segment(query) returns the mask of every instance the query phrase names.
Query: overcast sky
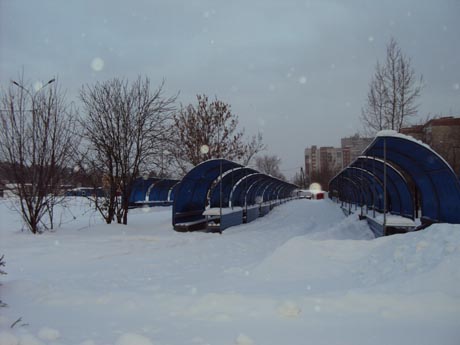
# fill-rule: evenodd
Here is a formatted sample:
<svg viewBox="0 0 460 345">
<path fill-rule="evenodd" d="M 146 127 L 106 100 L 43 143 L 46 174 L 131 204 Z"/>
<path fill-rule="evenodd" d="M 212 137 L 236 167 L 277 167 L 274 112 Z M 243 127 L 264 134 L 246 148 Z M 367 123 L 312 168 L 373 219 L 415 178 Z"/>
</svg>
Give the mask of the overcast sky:
<svg viewBox="0 0 460 345">
<path fill-rule="evenodd" d="M 423 75 L 426 86 L 420 99 L 420 114 L 422 118 L 429 114 L 460 115 L 460 0 L 345 0 L 341 1 L 323 0 L 300 1 L 290 0 L 233 1 L 189 0 L 142 1 L 138 0 L 108 1 L 86 0 L 75 1 L 49 0 L 0 0 L 0 83 L 3 88 L 24 69 L 26 79 L 32 82 L 48 80 L 57 75 L 70 98 L 75 98 L 81 85 L 118 77 L 133 79 L 138 75 L 149 76 L 156 85 L 165 77 L 168 94 L 180 92 L 180 102 L 187 104 L 194 101 L 196 94 L 204 93 L 229 103 L 248 135 L 262 131 L 270 154 L 281 156 L 283 172 L 290 178 L 303 164 L 303 149 L 311 145 L 339 146 L 341 137 L 351 135 L 360 130 L 359 117 L 368 89 L 368 83 L 378 59 L 384 60 L 386 43 L 392 35 L 411 59 L 416 72 Z"/>
</svg>

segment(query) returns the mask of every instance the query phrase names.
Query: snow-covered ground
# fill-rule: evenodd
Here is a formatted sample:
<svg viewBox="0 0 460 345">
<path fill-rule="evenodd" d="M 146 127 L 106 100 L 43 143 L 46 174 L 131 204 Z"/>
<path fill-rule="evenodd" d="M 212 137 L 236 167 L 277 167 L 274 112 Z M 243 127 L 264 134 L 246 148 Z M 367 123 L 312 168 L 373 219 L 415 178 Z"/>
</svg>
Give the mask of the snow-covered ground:
<svg viewBox="0 0 460 345">
<path fill-rule="evenodd" d="M 60 220 L 62 225 L 56 232 L 35 236 L 22 231 L 17 215 L 8 209 L 5 201 L 0 201 L 0 254 L 5 254 L 7 276 L 0 276 L 0 299 L 9 305 L 0 309 L 0 344 L 126 345 L 171 344 L 184 345 L 315 344 L 373 344 L 460 344 L 460 225 L 435 225 L 424 231 L 375 239 L 365 223 L 353 216 L 345 218 L 338 206 L 327 200 L 296 200 L 275 208 L 270 214 L 249 224 L 227 229 L 223 234 L 177 233 L 172 230 L 170 206 L 135 210 L 129 216 L 129 226 L 104 225 L 82 199 L 71 199 Z"/>
</svg>

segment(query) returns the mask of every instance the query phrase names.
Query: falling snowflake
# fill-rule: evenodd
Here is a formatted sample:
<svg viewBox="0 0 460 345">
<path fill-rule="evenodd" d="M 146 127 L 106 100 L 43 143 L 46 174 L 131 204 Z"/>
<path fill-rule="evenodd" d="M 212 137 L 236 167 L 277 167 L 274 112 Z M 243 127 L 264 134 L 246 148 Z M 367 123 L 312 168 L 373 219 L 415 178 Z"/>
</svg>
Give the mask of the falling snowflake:
<svg viewBox="0 0 460 345">
<path fill-rule="evenodd" d="M 207 145 L 202 145 L 200 148 L 200 152 L 203 154 L 207 154 L 209 151 L 209 146 Z"/>
<path fill-rule="evenodd" d="M 307 80 L 308 79 L 304 76 L 301 76 L 298 81 L 299 81 L 300 84 L 306 84 Z"/>
<path fill-rule="evenodd" d="M 373 36 L 369 36 L 368 39 L 368 40 L 370 43 L 374 42 L 374 37 Z"/>
<path fill-rule="evenodd" d="M 459 90 L 460 88 L 460 84 L 458 83 L 454 83 L 453 86 L 454 91 L 455 90 Z"/>
<path fill-rule="evenodd" d="M 203 12 L 202 16 L 207 19 L 211 17 L 211 16 L 216 14 L 216 10 L 212 9 L 214 10 L 208 10 Z"/>
<path fill-rule="evenodd" d="M 95 57 L 91 62 L 91 67 L 94 71 L 98 72 L 102 70 L 104 67 L 104 60 L 98 57 Z"/>
<path fill-rule="evenodd" d="M 273 84 L 269 84 L 268 89 L 269 87 L 270 92 L 271 90 L 272 92 L 276 90 L 276 86 Z"/>
</svg>

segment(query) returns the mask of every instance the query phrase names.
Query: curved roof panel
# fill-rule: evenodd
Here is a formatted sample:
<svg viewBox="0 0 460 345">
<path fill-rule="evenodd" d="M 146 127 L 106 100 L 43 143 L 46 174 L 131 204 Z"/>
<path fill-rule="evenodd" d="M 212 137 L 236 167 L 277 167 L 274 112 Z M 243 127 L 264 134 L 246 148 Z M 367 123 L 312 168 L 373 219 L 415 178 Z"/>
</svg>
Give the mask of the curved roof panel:
<svg viewBox="0 0 460 345">
<path fill-rule="evenodd" d="M 132 190 L 129 199 L 129 203 L 134 203 L 140 201 L 145 201 L 147 196 L 147 192 L 149 188 L 152 184 L 153 183 L 159 180 L 160 179 L 154 178 L 139 178 L 134 181 L 134 182 Z"/>
<path fill-rule="evenodd" d="M 174 193 L 175 195 L 173 207 L 173 223 L 174 227 L 178 223 L 192 223 L 200 222 L 204 219 L 203 212 L 206 208 L 208 199 L 210 207 L 217 207 L 242 206 L 256 204 L 256 197 L 261 197 L 261 200 L 272 200 L 272 196 L 281 197 L 281 191 L 283 191 L 283 196 L 293 191 L 297 186 L 277 179 L 271 176 L 260 173 L 253 169 L 244 167 L 237 163 L 222 159 L 213 159 L 202 163 L 193 168 L 182 180 L 175 189 Z M 279 185 L 285 187 L 280 189 Z"/>
<path fill-rule="evenodd" d="M 460 223 L 460 183 L 452 169 L 445 161 L 442 157 L 426 145 L 410 137 L 391 131 L 381 131 L 363 154 L 367 156 L 383 158 L 386 154 L 386 160 L 396 165 L 410 176 L 416 185 L 421 195 L 421 204 L 423 216 L 429 218 L 434 221 L 441 222 Z"/>
<path fill-rule="evenodd" d="M 231 169 L 241 168 L 243 166 L 234 162 L 222 159 L 214 159 L 203 162 L 196 166 L 186 174 L 175 190 L 175 194 L 173 206 L 173 225 L 175 225 L 177 220 L 177 214 L 189 214 L 189 216 L 181 217 L 181 221 L 194 221 L 205 217 L 201 213 L 205 210 L 208 190 L 217 178 L 222 174 Z"/>
<path fill-rule="evenodd" d="M 148 199 L 150 201 L 169 201 L 169 193 L 172 187 L 177 184 L 180 180 L 167 179 L 164 179 L 157 181 L 152 184 L 149 190 Z"/>
<path fill-rule="evenodd" d="M 407 184 L 407 182 L 403 175 L 391 164 L 387 161 L 386 165 L 387 183 L 387 192 L 390 202 L 389 211 L 404 216 L 413 218 L 414 212 L 413 198 Z M 363 157 L 359 157 L 350 165 L 353 167 L 358 167 L 367 170 L 378 178 L 383 184 L 384 174 L 384 161 L 378 158 Z"/>
<path fill-rule="evenodd" d="M 228 207 L 230 202 L 230 196 L 233 188 L 236 183 L 245 176 L 250 174 L 257 173 L 257 171 L 253 169 L 245 167 L 239 167 L 228 171 L 223 175 L 222 180 L 217 183 L 211 191 L 210 196 L 210 203 L 211 207 L 218 207 L 222 205 L 222 207 Z M 222 202 L 221 204 L 220 198 L 221 190 L 222 192 Z"/>
</svg>

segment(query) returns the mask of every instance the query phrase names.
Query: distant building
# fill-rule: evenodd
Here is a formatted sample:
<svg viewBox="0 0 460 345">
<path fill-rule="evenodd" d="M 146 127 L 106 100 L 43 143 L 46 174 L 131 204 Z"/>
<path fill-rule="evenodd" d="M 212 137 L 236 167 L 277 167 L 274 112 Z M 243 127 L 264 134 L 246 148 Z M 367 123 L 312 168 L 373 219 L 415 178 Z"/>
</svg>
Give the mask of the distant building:
<svg viewBox="0 0 460 345">
<path fill-rule="evenodd" d="M 401 128 L 400 132 L 404 134 L 409 135 L 427 144 L 445 159 L 454 170 L 457 175 L 460 176 L 460 118 L 449 116 L 430 120 L 424 124 L 405 128 Z"/>
<path fill-rule="evenodd" d="M 353 136 L 344 138 L 341 139 L 341 146 L 342 150 L 346 152 L 343 159 L 343 167 L 347 166 L 357 158 L 369 145 L 372 142 L 373 138 L 369 138 L 361 137 L 358 134 Z"/>
<path fill-rule="evenodd" d="M 373 138 L 363 138 L 357 135 L 351 137 L 341 138 L 341 148 L 335 148 L 331 146 L 321 147 L 314 145 L 304 150 L 305 166 L 305 174 L 307 183 L 320 182 L 324 189 L 332 177 L 358 157 L 371 142 Z"/>
</svg>

